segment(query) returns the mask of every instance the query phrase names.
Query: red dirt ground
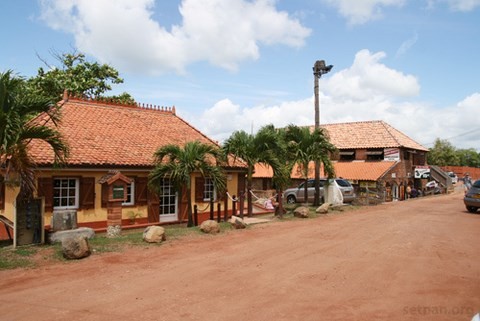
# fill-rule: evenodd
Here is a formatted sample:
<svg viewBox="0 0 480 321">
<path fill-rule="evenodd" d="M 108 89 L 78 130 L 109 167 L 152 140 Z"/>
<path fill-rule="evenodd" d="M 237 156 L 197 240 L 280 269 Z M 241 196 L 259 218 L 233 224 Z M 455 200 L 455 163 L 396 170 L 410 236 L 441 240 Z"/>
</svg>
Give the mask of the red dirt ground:
<svg viewBox="0 0 480 321">
<path fill-rule="evenodd" d="M 331 214 L 315 219 L 268 223 L 214 236 L 201 236 L 168 242 L 158 247 L 133 248 L 121 253 L 94 255 L 81 261 L 55 264 L 31 270 L 0 271 L 0 320 L 286 320 L 470 320 L 480 309 L 480 216 L 467 213 L 463 205 L 461 193 L 388 204 L 339 214 Z"/>
</svg>

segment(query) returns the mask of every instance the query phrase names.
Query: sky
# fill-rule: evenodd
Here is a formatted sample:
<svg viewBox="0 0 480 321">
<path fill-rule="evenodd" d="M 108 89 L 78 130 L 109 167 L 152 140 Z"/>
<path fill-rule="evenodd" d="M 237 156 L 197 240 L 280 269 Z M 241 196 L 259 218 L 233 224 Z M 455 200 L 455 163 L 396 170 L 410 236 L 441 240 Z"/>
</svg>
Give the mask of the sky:
<svg viewBox="0 0 480 321">
<path fill-rule="evenodd" d="M 455 148 L 480 148 L 480 0 L 156 0 L 1 0 L 0 5 L 1 43 L 0 50 L 0 71 L 12 70 L 25 77 L 35 76 L 39 67 L 44 67 L 42 59 L 54 65 L 53 53 L 84 52 L 89 60 L 109 64 L 119 71 L 125 83 L 114 86 L 113 94 L 129 92 L 137 102 L 165 106 L 175 106 L 177 114 L 212 139 L 222 142 L 238 129 L 254 134 L 262 125 L 273 124 L 278 127 L 314 124 L 314 78 L 312 70 L 315 61 L 322 60 L 334 66 L 330 73 L 323 75 L 319 82 L 320 124 L 382 120 L 430 149 L 437 138 L 448 140 Z"/>
</svg>

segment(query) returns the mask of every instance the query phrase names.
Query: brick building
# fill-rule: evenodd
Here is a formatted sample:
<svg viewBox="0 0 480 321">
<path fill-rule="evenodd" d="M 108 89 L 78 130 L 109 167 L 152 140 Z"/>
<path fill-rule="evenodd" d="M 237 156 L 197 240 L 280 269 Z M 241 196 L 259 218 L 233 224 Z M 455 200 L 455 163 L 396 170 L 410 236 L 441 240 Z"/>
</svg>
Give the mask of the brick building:
<svg viewBox="0 0 480 321">
<path fill-rule="evenodd" d="M 407 185 L 422 188 L 427 179 L 415 179 L 414 171 L 417 166 L 426 166 L 426 157 L 427 149 L 403 133 L 383 121 L 366 121 L 361 122 L 342 123 L 322 125 L 328 134 L 331 142 L 337 147 L 338 151 L 335 155 L 331 155 L 337 177 L 341 177 L 350 181 L 356 188 L 358 192 L 369 188 L 376 193 L 380 194 L 386 200 L 404 199 Z M 257 165 L 254 176 L 255 180 L 255 188 L 260 189 L 272 188 L 271 184 L 272 170 L 261 165 Z M 295 166 L 292 172 L 292 186 L 296 186 L 302 178 L 300 173 Z M 309 178 L 314 178 L 314 167 L 312 163 L 309 172 Z"/>
</svg>

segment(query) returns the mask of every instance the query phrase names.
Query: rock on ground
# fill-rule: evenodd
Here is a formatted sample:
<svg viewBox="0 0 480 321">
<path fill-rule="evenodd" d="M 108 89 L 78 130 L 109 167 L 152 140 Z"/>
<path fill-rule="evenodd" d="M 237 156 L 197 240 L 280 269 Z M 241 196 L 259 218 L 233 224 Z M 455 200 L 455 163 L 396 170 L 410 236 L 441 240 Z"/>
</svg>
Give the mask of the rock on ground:
<svg viewBox="0 0 480 321">
<path fill-rule="evenodd" d="M 242 218 L 236 216 L 232 216 L 229 221 L 230 224 L 236 229 L 242 229 L 246 228 L 247 224 L 245 222 Z"/>
<path fill-rule="evenodd" d="M 62 250 L 63 256 L 67 259 L 79 259 L 90 256 L 91 250 L 87 237 L 81 236 L 73 236 L 75 237 L 65 238 L 62 242 Z"/>
<path fill-rule="evenodd" d="M 82 236 L 88 238 L 86 239 L 90 239 L 95 236 L 95 232 L 92 228 L 84 227 L 80 227 L 80 228 L 69 230 L 59 231 L 49 234 L 48 238 L 50 243 L 61 242 L 65 239 L 74 238 L 72 237 Z"/>
<path fill-rule="evenodd" d="M 145 242 L 152 243 L 161 243 L 161 242 L 166 240 L 165 230 L 163 227 L 159 226 L 149 226 L 144 230 L 143 235 L 143 239 Z"/>
<path fill-rule="evenodd" d="M 207 220 L 203 222 L 202 221 L 200 228 L 201 231 L 205 233 L 211 234 L 215 234 L 220 232 L 220 227 L 218 223 L 216 221 L 212 220 Z"/>
<path fill-rule="evenodd" d="M 300 206 L 294 210 L 294 215 L 295 217 L 304 218 L 308 218 L 309 216 L 309 208 L 304 206 Z"/>
<path fill-rule="evenodd" d="M 121 235 L 121 231 L 122 229 L 120 225 L 116 225 L 114 226 L 108 226 L 107 229 L 107 237 L 109 238 L 113 238 L 117 237 Z"/>
<path fill-rule="evenodd" d="M 320 214 L 324 214 L 328 213 L 329 209 L 331 204 L 327 202 L 325 203 L 324 203 L 316 209 L 316 213 Z"/>
</svg>

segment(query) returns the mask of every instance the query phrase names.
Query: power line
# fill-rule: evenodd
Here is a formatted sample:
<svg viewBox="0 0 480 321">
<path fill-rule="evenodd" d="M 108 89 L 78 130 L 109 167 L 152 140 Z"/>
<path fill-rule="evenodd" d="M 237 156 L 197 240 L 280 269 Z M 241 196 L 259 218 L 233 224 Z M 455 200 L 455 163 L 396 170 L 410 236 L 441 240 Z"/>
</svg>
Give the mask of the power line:
<svg viewBox="0 0 480 321">
<path fill-rule="evenodd" d="M 450 138 L 445 138 L 445 140 L 449 140 L 460 137 L 468 135 L 475 132 L 480 131 L 480 127 L 475 129 L 474 129 L 467 132 L 462 133 L 455 136 L 449 137 Z M 423 144 L 421 144 L 425 146 L 432 145 L 436 142 L 431 142 L 433 143 Z"/>
</svg>

